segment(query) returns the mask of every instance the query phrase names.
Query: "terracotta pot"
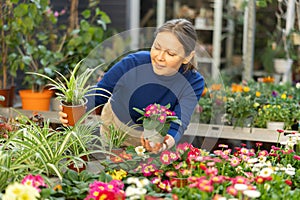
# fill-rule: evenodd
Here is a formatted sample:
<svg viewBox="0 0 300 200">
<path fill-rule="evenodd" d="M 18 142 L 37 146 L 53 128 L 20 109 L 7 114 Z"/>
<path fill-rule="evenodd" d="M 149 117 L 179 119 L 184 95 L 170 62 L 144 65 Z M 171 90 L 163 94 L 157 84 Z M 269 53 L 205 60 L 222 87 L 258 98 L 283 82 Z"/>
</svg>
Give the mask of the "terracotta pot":
<svg viewBox="0 0 300 200">
<path fill-rule="evenodd" d="M 4 96 L 5 98 L 5 100 L 4 101 L 0 101 L 0 107 L 12 107 L 14 103 L 14 95 L 15 87 L 13 86 L 7 89 L 0 89 L 0 95 Z"/>
<path fill-rule="evenodd" d="M 26 110 L 30 110 L 47 111 L 50 109 L 50 100 L 53 94 L 53 91 L 49 90 L 45 90 L 42 92 L 32 92 L 32 90 L 20 90 L 19 92 L 22 102 L 22 109 Z"/>
<path fill-rule="evenodd" d="M 110 152 L 117 155 L 119 155 L 125 150 L 122 148 L 112 148 Z M 109 159 L 111 160 L 115 159 L 116 156 L 109 154 Z"/>
<path fill-rule="evenodd" d="M 79 173 L 86 169 L 86 167 L 85 163 L 78 163 L 77 168 L 76 166 L 72 161 L 68 166 L 68 168 Z M 88 156 L 86 155 L 79 157 L 86 162 L 88 161 Z"/>
<path fill-rule="evenodd" d="M 171 178 L 170 179 L 171 184 L 173 187 L 177 187 L 179 188 L 184 187 L 188 185 L 188 179 L 186 178 L 179 178 L 173 177 Z"/>
<path fill-rule="evenodd" d="M 87 100 L 86 98 L 84 104 L 80 105 L 65 105 L 62 101 L 61 103 L 62 107 L 62 111 L 67 114 L 68 125 L 73 126 L 75 125 L 86 112 L 86 108 Z"/>
</svg>

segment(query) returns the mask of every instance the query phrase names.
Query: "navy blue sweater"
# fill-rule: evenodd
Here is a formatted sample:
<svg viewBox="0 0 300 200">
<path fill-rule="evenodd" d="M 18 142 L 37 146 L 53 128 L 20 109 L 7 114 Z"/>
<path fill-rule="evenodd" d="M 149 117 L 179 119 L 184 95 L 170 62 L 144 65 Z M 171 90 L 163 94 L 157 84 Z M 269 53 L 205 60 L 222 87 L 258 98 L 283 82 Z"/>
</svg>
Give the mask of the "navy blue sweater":
<svg viewBox="0 0 300 200">
<path fill-rule="evenodd" d="M 150 52 L 148 51 L 138 51 L 140 52 L 130 54 L 117 63 L 107 72 L 105 74 L 102 80 L 97 83 L 97 87 L 106 89 L 112 93 L 111 100 L 112 108 L 114 112 L 123 123 L 127 124 L 129 122 L 140 123 L 142 122 L 136 120 L 140 117 L 140 114 L 133 110 L 133 106 L 142 109 L 146 107 L 150 104 L 157 103 L 163 105 L 171 104 L 170 110 L 175 111 L 176 115 L 181 119 L 182 125 L 180 126 L 174 123 L 171 124 L 168 134 L 174 137 L 175 141 L 178 142 L 189 124 L 192 113 L 199 100 L 205 85 L 204 78 L 199 72 L 190 70 L 183 73 L 183 67 L 180 68 L 177 74 L 170 76 L 161 76 L 154 73 L 151 63 Z M 99 96 L 95 96 L 95 106 L 101 105 L 105 104 L 108 100 L 107 98 Z M 97 93 L 105 93 L 97 90 Z"/>
</svg>

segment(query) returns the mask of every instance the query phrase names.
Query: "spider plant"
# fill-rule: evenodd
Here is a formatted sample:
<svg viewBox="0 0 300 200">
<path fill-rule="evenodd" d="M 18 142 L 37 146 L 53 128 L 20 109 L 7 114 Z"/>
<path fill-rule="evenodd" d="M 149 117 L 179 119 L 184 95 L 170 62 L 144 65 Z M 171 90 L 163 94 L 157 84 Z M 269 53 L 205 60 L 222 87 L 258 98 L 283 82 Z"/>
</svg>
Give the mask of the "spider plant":
<svg viewBox="0 0 300 200">
<path fill-rule="evenodd" d="M 87 84 L 89 80 L 102 65 L 99 65 L 92 69 L 86 68 L 82 73 L 78 74 L 79 70 L 82 65 L 82 60 L 77 63 L 73 70 L 71 71 L 70 78 L 64 75 L 57 71 L 55 71 L 59 77 L 58 80 L 52 78 L 46 75 L 34 72 L 27 72 L 30 74 L 40 76 L 46 78 L 50 83 L 48 84 L 52 90 L 56 90 L 57 99 L 61 101 L 64 105 L 80 105 L 86 101 L 86 96 L 90 96 L 95 95 L 103 96 L 109 98 L 110 92 L 102 88 L 97 88 L 91 85 Z M 97 94 L 94 92 L 98 90 L 102 90 L 108 95 L 102 94 Z"/>
</svg>

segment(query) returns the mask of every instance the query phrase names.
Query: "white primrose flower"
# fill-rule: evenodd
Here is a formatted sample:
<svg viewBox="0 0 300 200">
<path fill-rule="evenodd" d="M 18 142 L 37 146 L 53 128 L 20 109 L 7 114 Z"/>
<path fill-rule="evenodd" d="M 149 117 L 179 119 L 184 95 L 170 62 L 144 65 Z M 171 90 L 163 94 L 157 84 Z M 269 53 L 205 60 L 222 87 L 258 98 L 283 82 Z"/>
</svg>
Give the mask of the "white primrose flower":
<svg viewBox="0 0 300 200">
<path fill-rule="evenodd" d="M 258 159 L 256 158 L 251 158 L 246 162 L 249 164 L 253 164 L 258 162 Z"/>
<path fill-rule="evenodd" d="M 243 191 L 247 189 L 249 187 L 245 184 L 236 184 L 235 183 L 234 188 L 239 191 Z"/>
<path fill-rule="evenodd" d="M 144 154 L 146 150 L 143 146 L 138 146 L 136 147 L 135 148 L 135 152 L 136 152 L 138 156 L 144 156 Z"/>
<path fill-rule="evenodd" d="M 274 173 L 273 169 L 272 169 L 268 167 L 264 168 L 260 171 L 259 175 L 265 178 L 270 176 Z"/>
<path fill-rule="evenodd" d="M 5 191 L 5 193 L 2 197 L 3 200 L 15 200 L 24 199 L 37 200 L 40 196 L 40 195 L 37 189 L 29 185 L 24 185 L 20 183 L 14 183 L 9 185 L 8 185 Z"/>
<path fill-rule="evenodd" d="M 136 177 L 130 177 L 126 180 L 127 184 L 135 184 L 136 185 L 139 181 L 140 180 Z"/>
<path fill-rule="evenodd" d="M 248 197 L 251 198 L 257 198 L 261 196 L 261 193 L 259 191 L 255 190 L 247 190 L 243 191 L 243 194 Z"/>
</svg>

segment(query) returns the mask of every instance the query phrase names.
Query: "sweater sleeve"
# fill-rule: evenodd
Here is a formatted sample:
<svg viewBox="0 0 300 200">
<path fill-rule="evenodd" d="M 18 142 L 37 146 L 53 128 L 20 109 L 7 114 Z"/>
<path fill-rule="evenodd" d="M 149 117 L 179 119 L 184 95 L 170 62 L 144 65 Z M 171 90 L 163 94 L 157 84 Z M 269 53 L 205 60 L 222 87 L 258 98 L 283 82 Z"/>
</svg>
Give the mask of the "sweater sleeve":
<svg viewBox="0 0 300 200">
<path fill-rule="evenodd" d="M 187 86 L 179 100 L 177 105 L 176 105 L 174 110 L 175 112 L 182 122 L 182 124 L 180 127 L 178 124 L 172 123 L 168 132 L 168 134 L 174 137 L 176 143 L 178 143 L 182 137 L 190 122 L 191 117 L 198 102 L 204 89 L 205 83 L 203 76 L 199 73 L 198 74 L 197 72 L 192 74 L 192 76 L 189 81 L 190 86 Z"/>
</svg>

